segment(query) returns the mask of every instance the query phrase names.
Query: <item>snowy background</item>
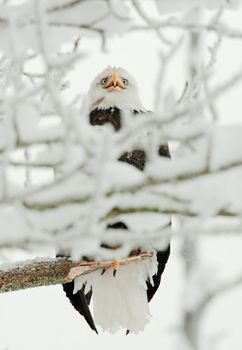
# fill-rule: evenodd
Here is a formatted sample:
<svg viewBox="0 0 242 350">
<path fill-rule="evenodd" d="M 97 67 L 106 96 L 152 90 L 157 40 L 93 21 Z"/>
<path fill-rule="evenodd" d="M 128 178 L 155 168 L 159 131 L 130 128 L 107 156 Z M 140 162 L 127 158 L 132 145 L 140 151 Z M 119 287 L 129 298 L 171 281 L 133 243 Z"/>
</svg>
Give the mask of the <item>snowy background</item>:
<svg viewBox="0 0 242 350">
<path fill-rule="evenodd" d="M 156 343 L 161 348 L 168 350 L 188 348 L 184 338 L 183 325 L 184 309 L 193 309 L 200 297 L 200 291 L 224 282 L 232 281 L 241 275 L 242 263 L 241 254 L 242 244 L 240 236 L 241 225 L 226 222 L 216 225 L 219 234 L 197 238 L 195 260 L 191 257 L 193 267 L 197 266 L 187 282 L 183 240 L 176 237 L 172 239 L 172 253 L 163 276 L 161 287 L 151 304 L 152 320 L 143 333 L 137 336 L 131 335 L 127 337 L 122 333 L 114 336 L 102 334 L 98 337 L 91 332 L 81 317 L 75 312 L 62 291 L 61 286 L 39 288 L 23 291 L 0 294 L 0 349 L 18 350 L 16 349 L 79 349 L 83 346 L 121 349 L 125 347 L 138 347 L 144 349 Z M 157 106 L 157 80 L 161 80 L 160 67 L 169 46 L 152 30 L 135 30 L 126 35 L 114 35 L 105 40 L 87 31 L 80 41 L 81 52 L 87 53 L 67 75 L 66 79 L 68 87 L 63 92 L 64 101 L 71 101 L 79 94 L 76 106 L 80 105 L 92 79 L 104 68 L 108 65 L 122 66 L 132 73 L 139 84 L 141 99 L 147 109 L 154 110 Z M 220 293 L 218 297 L 212 300 L 202 316 L 199 332 L 199 349 L 240 349 L 242 345 L 242 338 L 240 326 L 242 321 L 242 308 L 241 287 L 236 283 L 235 287 Z M 218 123 L 227 129 L 220 129 L 221 140 L 217 139 L 214 166 L 231 158 L 233 152 L 229 152 L 227 157 L 225 144 L 226 138 L 235 154 L 235 160 L 241 159 L 241 116 L 242 108 L 241 101 L 242 85 L 241 81 L 216 100 L 215 106 Z M 209 212 L 213 213 L 223 200 L 233 203 L 241 216 L 241 167 L 226 179 L 214 179 L 209 184 L 201 182 L 193 188 L 201 187 L 204 191 L 203 197 L 200 190 L 194 207 L 206 217 Z M 160 90 L 172 102 L 181 96 L 186 80 L 189 80 L 189 62 L 188 38 L 184 37 L 179 50 L 171 58 L 165 70 L 164 80 Z M 242 47 L 242 39 L 229 38 L 224 35 L 218 51 L 211 86 L 216 86 L 230 77 L 241 69 Z M 43 246 L 23 250 L 15 247 L 1 249 L 0 258 L 3 262 L 22 260 L 39 256 L 54 256 L 54 247 Z M 179 1 L 170 1 L 168 6 L 166 1 L 160 1 L 160 12 L 166 15 L 161 19 L 166 21 L 167 15 L 188 16 L 189 14 L 169 12 L 187 10 L 188 5 L 196 1 Z M 242 6 L 235 10 L 227 10 L 222 14 L 223 22 L 232 28 L 242 31 L 241 24 Z M 9 179 L 17 186 L 24 178 L 26 174 L 24 168 L 9 169 Z M 203 40 L 201 54 L 207 62 L 209 58 L 207 47 L 213 44 L 217 39 L 212 32 L 211 36 Z M 115 31 L 120 32 L 128 30 L 129 23 L 120 19 L 119 27 L 116 21 L 105 24 L 104 18 L 104 24 L 110 32 L 115 22 Z M 44 179 L 48 180 L 49 174 L 47 170 L 31 172 L 31 181 L 38 183 Z M 164 35 L 172 41 L 179 40 L 182 33 L 173 28 L 165 28 Z M 4 28 L 0 27 L 1 49 L 6 51 L 11 50 Z M 41 74 L 43 67 L 38 57 L 28 64 L 28 69 Z M 144 7 L 153 16 L 157 16 L 157 9 L 152 2 L 146 1 Z M 197 227 L 199 232 L 207 225 L 201 220 L 190 223 L 190 231 Z M 20 41 L 15 48 L 16 57 L 20 57 L 26 48 L 24 42 Z M 189 187 L 175 188 L 184 199 L 193 190 Z M 196 5 L 204 4 L 225 5 L 226 1 L 200 1 Z M 125 17 L 127 13 L 122 13 L 117 1 L 113 1 L 114 11 L 118 9 L 120 17 Z M 65 13 L 65 17 L 61 19 L 61 13 L 53 21 L 68 21 L 72 14 Z M 203 10 L 202 16 L 208 18 L 218 13 Z M 36 41 L 27 35 L 22 36 L 32 45 Z M 1 235 L 1 243 L 6 242 L 7 232 Z M 72 44 L 66 44 L 63 50 L 69 52 Z M 92 16 L 104 16 L 100 5 L 100 12 Z M 53 1 L 50 6 L 58 5 L 61 1 Z M 3 4 L 0 19 L 5 16 Z M 74 34 L 65 31 L 67 39 Z M 12 232 L 18 225 L 14 224 L 8 232 Z M 224 156 L 216 156 L 221 150 Z M 22 10 L 32 13 L 28 8 Z M 46 109 L 50 108 L 47 100 Z M 222 188 L 217 184 L 223 182 Z M 58 34 L 57 38 L 64 38 Z M 38 51 L 38 47 L 31 48 Z M 137 26 L 144 25 L 138 22 Z"/>
</svg>

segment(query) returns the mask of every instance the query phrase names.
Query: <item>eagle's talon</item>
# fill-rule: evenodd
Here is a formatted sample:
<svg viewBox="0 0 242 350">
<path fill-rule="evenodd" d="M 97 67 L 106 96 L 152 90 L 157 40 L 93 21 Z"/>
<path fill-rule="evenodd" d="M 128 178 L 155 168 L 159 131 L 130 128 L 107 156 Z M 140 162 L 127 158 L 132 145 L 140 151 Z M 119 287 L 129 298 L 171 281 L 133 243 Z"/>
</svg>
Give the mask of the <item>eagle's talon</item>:
<svg viewBox="0 0 242 350">
<path fill-rule="evenodd" d="M 101 275 L 105 275 L 104 274 L 110 267 L 110 265 L 105 265 L 107 266 L 104 266 L 102 270 Z"/>
<path fill-rule="evenodd" d="M 101 275 L 104 275 L 105 272 L 111 268 L 113 268 L 113 275 L 115 278 L 118 268 L 119 270 L 120 265 L 120 261 L 116 259 L 111 263 L 110 263 L 103 267 L 102 272 L 101 270 Z"/>
<path fill-rule="evenodd" d="M 115 278 L 118 268 L 119 270 L 120 264 L 119 260 L 115 259 L 113 262 L 113 269 L 114 267 L 113 273 L 113 275 Z"/>
</svg>

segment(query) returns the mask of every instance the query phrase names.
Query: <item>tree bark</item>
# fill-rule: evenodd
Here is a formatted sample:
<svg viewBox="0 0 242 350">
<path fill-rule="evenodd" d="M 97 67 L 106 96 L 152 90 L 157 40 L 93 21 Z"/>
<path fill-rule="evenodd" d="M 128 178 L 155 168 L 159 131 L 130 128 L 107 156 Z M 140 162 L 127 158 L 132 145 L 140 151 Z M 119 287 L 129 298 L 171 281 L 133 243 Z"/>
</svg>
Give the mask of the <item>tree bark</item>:
<svg viewBox="0 0 242 350">
<path fill-rule="evenodd" d="M 38 259 L 30 260 L 16 264 L 4 265 L 0 266 L 0 293 L 41 286 L 45 286 L 65 283 L 70 282 L 76 277 L 82 275 L 87 274 L 99 269 L 101 270 L 111 268 L 115 265 L 124 265 L 153 257 L 153 252 L 148 252 L 146 253 L 140 253 L 139 255 L 130 257 L 116 261 L 89 262 L 85 261 L 73 261 L 66 257 L 56 258 Z"/>
</svg>

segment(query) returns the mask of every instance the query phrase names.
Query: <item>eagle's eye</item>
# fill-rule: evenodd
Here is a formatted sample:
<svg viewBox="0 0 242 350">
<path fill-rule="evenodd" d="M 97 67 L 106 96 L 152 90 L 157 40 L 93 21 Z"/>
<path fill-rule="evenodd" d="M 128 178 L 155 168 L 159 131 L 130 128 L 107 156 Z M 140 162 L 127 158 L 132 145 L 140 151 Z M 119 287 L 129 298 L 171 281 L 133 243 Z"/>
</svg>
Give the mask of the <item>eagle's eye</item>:
<svg viewBox="0 0 242 350">
<path fill-rule="evenodd" d="M 108 81 L 108 78 L 103 78 L 101 81 L 101 83 L 102 85 L 106 85 Z"/>
<path fill-rule="evenodd" d="M 124 78 L 122 78 L 122 82 L 124 85 L 128 85 L 128 80 Z"/>
</svg>

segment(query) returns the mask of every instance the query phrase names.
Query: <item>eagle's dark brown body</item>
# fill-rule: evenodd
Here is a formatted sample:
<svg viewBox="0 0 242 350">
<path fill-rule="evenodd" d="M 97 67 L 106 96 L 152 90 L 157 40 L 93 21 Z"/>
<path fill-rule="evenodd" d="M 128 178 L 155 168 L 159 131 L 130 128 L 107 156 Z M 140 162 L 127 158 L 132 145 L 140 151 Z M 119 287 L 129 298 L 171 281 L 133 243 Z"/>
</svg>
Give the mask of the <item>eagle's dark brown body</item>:
<svg viewBox="0 0 242 350">
<path fill-rule="evenodd" d="M 75 309 L 82 315 L 84 316 L 87 322 L 92 329 L 97 332 L 93 319 L 88 306 L 90 302 L 92 294 L 91 291 L 85 295 L 82 289 L 75 294 L 73 294 L 74 282 L 63 284 L 63 288 Z M 114 127 L 115 131 L 119 131 L 121 127 L 121 111 L 117 108 L 110 108 L 108 109 L 96 109 L 91 112 L 89 116 L 91 125 L 101 125 L 109 123 Z M 158 269 L 157 274 L 153 276 L 154 286 L 147 280 L 147 296 L 148 302 L 152 299 L 160 284 L 161 277 L 170 254 L 170 246 L 168 246 L 166 250 L 157 252 Z M 119 160 L 127 163 L 142 171 L 144 170 L 146 160 L 145 157 L 145 152 L 141 149 L 136 149 L 131 152 L 125 152 L 119 159 Z M 160 156 L 166 157 L 170 157 L 169 149 L 167 145 L 161 145 L 157 151 Z M 113 224 L 109 224 L 107 228 L 118 229 L 128 229 L 127 225 L 121 221 Z M 105 245 L 101 245 L 105 248 L 110 248 Z M 138 111 L 134 111 L 134 114 L 137 115 Z"/>
</svg>

